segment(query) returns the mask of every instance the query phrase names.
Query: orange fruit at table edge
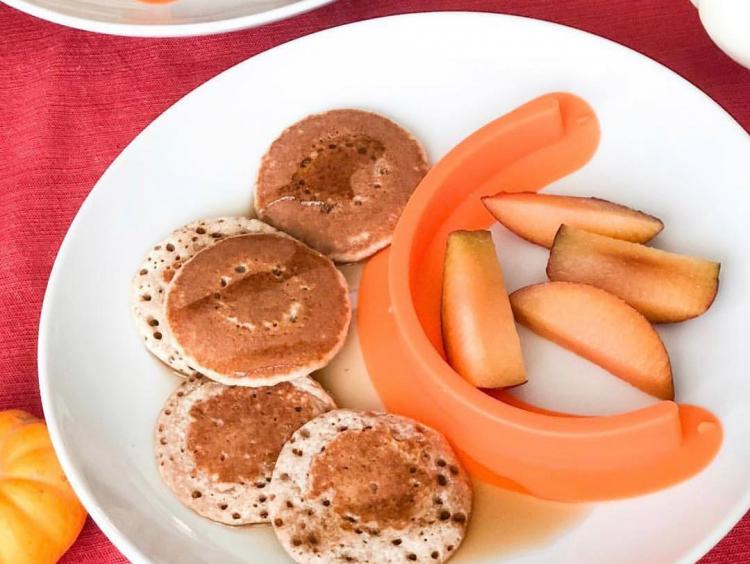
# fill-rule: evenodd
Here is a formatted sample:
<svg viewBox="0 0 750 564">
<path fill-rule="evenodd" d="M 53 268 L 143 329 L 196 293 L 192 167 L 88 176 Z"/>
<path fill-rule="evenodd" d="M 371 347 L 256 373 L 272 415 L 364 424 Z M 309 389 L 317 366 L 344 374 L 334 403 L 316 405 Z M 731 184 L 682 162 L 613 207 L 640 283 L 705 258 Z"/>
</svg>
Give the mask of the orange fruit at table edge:
<svg viewBox="0 0 750 564">
<path fill-rule="evenodd" d="M 47 428 L 44 422 L 21 410 L 0 411 L 0 562 L 32 564 L 56 562 L 76 540 L 86 519 L 86 512 L 76 497 L 61 468 L 51 443 Z"/>
</svg>

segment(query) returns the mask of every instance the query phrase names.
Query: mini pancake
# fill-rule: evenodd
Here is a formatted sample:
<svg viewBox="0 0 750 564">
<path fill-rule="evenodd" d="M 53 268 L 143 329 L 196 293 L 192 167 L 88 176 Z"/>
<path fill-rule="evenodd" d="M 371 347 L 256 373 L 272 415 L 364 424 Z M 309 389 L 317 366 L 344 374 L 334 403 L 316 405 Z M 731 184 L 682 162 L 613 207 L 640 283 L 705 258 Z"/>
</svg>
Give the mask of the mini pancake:
<svg viewBox="0 0 750 564">
<path fill-rule="evenodd" d="M 255 208 L 259 218 L 299 239 L 338 262 L 354 262 L 367 257 L 389 244 L 398 219 L 411 194 L 428 170 L 427 156 L 422 146 L 408 131 L 386 118 L 373 113 L 343 108 L 309 116 L 288 128 L 275 140 L 262 160 L 256 184 Z"/>
<path fill-rule="evenodd" d="M 177 349 L 186 362 L 205 376 L 228 385 L 265 386 L 306 375 L 326 365 L 344 343 L 351 316 L 348 288 L 344 277 L 329 259 L 287 235 L 279 233 L 253 233 L 225 239 L 201 251 L 183 265 L 168 287 L 166 301 L 166 321 Z"/>
<path fill-rule="evenodd" d="M 278 453 L 295 430 L 310 419 L 335 407 L 333 401 L 315 381 L 307 377 L 263 388 L 229 387 L 195 375 L 181 384 L 168 400 L 157 420 L 155 452 L 162 479 L 182 503 L 200 515 L 225 524 L 238 525 L 268 521 L 269 484 Z"/>
<path fill-rule="evenodd" d="M 138 331 L 149 351 L 183 377 L 198 373 L 183 357 L 174 345 L 171 333 L 165 322 L 165 301 L 167 288 L 176 273 L 184 263 L 199 251 L 227 237 L 248 233 L 266 232 L 276 232 L 276 230 L 257 220 L 240 217 L 226 217 L 198 221 L 177 229 L 166 238 L 155 245 L 145 257 L 133 280 L 131 293 L 132 311 Z"/>
<path fill-rule="evenodd" d="M 336 410 L 324 414 L 302 426 L 282 449 L 273 473 L 270 515 L 277 537 L 295 562 L 443 562 L 450 558 L 463 539 L 471 512 L 472 491 L 469 479 L 442 435 L 412 420 L 389 414 Z"/>
</svg>

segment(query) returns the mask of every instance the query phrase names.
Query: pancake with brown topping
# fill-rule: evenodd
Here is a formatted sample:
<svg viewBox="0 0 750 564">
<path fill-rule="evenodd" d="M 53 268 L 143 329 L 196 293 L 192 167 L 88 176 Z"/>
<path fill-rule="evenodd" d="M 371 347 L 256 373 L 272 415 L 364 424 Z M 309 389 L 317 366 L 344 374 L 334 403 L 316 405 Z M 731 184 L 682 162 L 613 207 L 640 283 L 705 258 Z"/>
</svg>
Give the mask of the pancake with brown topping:
<svg viewBox="0 0 750 564">
<path fill-rule="evenodd" d="M 184 263 L 202 249 L 228 237 L 249 233 L 276 233 L 275 229 L 257 220 L 243 217 L 225 217 L 213 219 L 202 220 L 186 225 L 176 230 L 152 247 L 139 267 L 133 280 L 131 295 L 132 310 L 138 331 L 149 351 L 179 374 L 185 376 L 195 375 L 197 371 L 184 359 L 179 351 L 175 348 L 171 333 L 165 322 L 166 290 L 174 276 Z"/>
<path fill-rule="evenodd" d="M 447 442 L 439 433 L 412 420 L 389 414 L 336 410 L 320 416 L 301 427 L 281 450 L 273 475 L 270 515 L 276 534 L 285 549 L 296 562 L 443 562 L 450 558 L 463 539 L 470 515 L 472 498 L 470 481 Z"/>
<path fill-rule="evenodd" d="M 293 432 L 309 420 L 335 407 L 333 401 L 316 382 L 307 377 L 269 387 L 229 387 L 201 377 L 192 377 L 178 388 L 168 400 L 157 421 L 155 450 L 161 476 L 166 484 L 183 504 L 204 517 L 230 525 L 267 522 L 269 515 L 269 484 L 278 454 Z"/>
<path fill-rule="evenodd" d="M 306 375 L 326 365 L 343 344 L 349 326 L 351 311 L 346 280 L 329 259 L 298 241 L 280 233 L 258 233 L 227 238 L 201 251 L 183 265 L 168 287 L 166 302 L 166 320 L 177 350 L 190 366 L 212 379 L 229 385 L 264 386 Z"/>
<path fill-rule="evenodd" d="M 428 170 L 426 153 L 420 143 L 407 131 L 385 117 L 361 110 L 341 109 L 309 116 L 288 128 L 275 140 L 262 160 L 256 183 L 255 206 L 259 218 L 305 242 L 338 262 L 354 262 L 367 257 L 389 244 L 398 219 L 411 194 Z"/>
</svg>

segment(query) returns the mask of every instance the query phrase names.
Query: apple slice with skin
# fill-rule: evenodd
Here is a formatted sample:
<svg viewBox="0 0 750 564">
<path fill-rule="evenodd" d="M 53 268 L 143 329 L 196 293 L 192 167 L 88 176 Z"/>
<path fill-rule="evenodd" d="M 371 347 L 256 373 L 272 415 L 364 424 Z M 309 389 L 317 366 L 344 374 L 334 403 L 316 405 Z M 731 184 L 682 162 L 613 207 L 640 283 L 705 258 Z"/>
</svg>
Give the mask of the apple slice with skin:
<svg viewBox="0 0 750 564">
<path fill-rule="evenodd" d="M 655 323 L 678 322 L 698 316 L 705 312 L 713 302 L 718 290 L 720 264 L 700 258 L 681 255 L 603 236 L 568 226 L 561 226 L 551 250 L 546 272 L 551 280 L 589 283 L 617 295 Z"/>
<path fill-rule="evenodd" d="M 449 234 L 444 265 L 442 303 L 442 331 L 444 344 L 449 363 L 463 377 L 477 387 L 488 388 L 500 388 L 518 385 L 527 381 L 520 344 L 502 273 L 489 231 L 457 231 Z"/>
<path fill-rule="evenodd" d="M 500 223 L 519 236 L 533 243 L 550 248 L 559 228 L 563 223 L 619 239 L 642 243 L 649 241 L 663 229 L 663 222 L 657 218 L 636 210 L 598 198 L 565 196 L 534 193 L 501 193 L 481 199 L 488 210 Z"/>
<path fill-rule="evenodd" d="M 548 282 L 519 289 L 510 295 L 510 300 L 516 320 L 536 333 L 593 362 L 648 394 L 667 400 L 674 399 L 674 394 L 670 361 L 665 347 L 659 335 L 643 315 L 616 296 L 590 285 L 567 282 Z"/>
</svg>

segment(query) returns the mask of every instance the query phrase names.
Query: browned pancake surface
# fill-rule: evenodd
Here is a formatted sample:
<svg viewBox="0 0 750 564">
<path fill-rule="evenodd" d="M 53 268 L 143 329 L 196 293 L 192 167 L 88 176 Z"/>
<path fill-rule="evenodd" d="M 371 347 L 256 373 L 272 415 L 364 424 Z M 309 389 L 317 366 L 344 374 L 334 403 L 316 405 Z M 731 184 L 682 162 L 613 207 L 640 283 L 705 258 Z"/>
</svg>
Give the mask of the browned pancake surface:
<svg viewBox="0 0 750 564">
<path fill-rule="evenodd" d="M 351 317 L 346 282 L 331 261 L 297 241 L 279 234 L 252 234 L 229 238 L 199 253 L 182 267 L 170 286 L 166 307 L 169 326 L 179 347 L 201 372 L 222 382 L 253 384 L 296 377 L 323 366 L 342 344 Z"/>
<path fill-rule="evenodd" d="M 287 551 L 298 562 L 402 562 L 411 560 L 441 562 L 451 557 L 463 539 L 471 510 L 471 487 L 468 477 L 444 438 L 435 431 L 408 419 L 394 415 L 338 410 L 329 412 L 308 422 L 295 433 L 281 451 L 273 474 L 270 516 L 277 535 Z"/>
<path fill-rule="evenodd" d="M 151 248 L 138 269 L 133 281 L 131 292 L 131 303 L 133 316 L 139 333 L 149 351 L 179 374 L 185 376 L 197 375 L 197 371 L 182 356 L 175 346 L 174 340 L 166 322 L 166 296 L 168 287 L 175 275 L 182 265 L 200 251 L 228 237 L 251 233 L 276 233 L 275 229 L 257 220 L 244 217 L 220 217 L 196 221 L 179 228 Z"/>
<path fill-rule="evenodd" d="M 255 485 L 262 487 L 266 477 L 270 477 L 281 447 L 297 428 L 323 411 L 323 402 L 288 382 L 283 382 L 271 387 L 249 389 L 245 387 L 228 387 L 221 393 L 193 405 L 189 412 L 191 420 L 187 435 L 187 447 L 193 454 L 197 468 L 223 482 L 259 482 Z"/>
<path fill-rule="evenodd" d="M 335 110 L 307 117 L 289 128 L 275 141 L 261 163 L 256 189 L 256 210 L 262 219 L 296 237 L 337 261 L 354 261 L 368 256 L 389 242 L 397 221 L 409 197 L 428 169 L 427 159 L 422 147 L 406 130 L 382 116 L 357 110 Z"/>
<path fill-rule="evenodd" d="M 365 523 L 376 522 L 382 527 L 403 528 L 418 514 L 423 500 L 432 490 L 434 478 L 419 460 L 427 446 L 425 438 L 419 435 L 395 441 L 391 431 L 383 426 L 361 431 L 344 431 L 327 446 L 326 450 L 314 459 L 310 473 L 312 480 L 310 495 L 317 498 L 326 492 L 333 492 L 332 509 L 347 525 L 349 516 L 353 516 Z"/>
<path fill-rule="evenodd" d="M 156 437 L 156 455 L 162 477 L 181 502 L 201 515 L 220 522 L 234 525 L 267 521 L 269 495 L 267 489 L 278 454 L 293 432 L 309 420 L 334 407 L 333 402 L 317 383 L 307 377 L 269 387 L 250 388 L 226 386 L 201 377 L 192 377 L 177 389 L 167 402 L 158 419 Z"/>
</svg>

